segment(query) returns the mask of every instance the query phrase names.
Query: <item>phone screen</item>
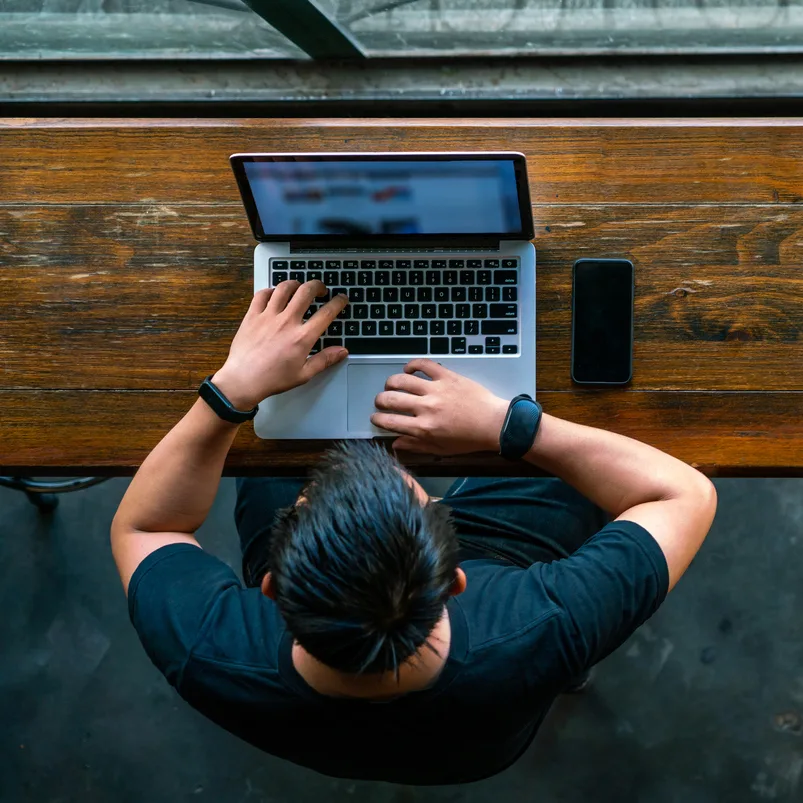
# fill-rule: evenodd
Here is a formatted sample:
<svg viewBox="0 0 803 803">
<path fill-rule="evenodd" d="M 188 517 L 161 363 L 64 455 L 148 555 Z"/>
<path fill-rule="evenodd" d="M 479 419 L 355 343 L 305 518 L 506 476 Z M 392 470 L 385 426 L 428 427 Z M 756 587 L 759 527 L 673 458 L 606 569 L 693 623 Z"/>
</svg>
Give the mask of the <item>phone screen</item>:
<svg viewBox="0 0 803 803">
<path fill-rule="evenodd" d="M 599 260 L 583 259 L 575 262 L 573 275 L 572 358 L 572 378 L 576 383 L 599 384 L 624 384 L 630 381 L 632 373 L 632 337 L 634 276 L 632 263 L 626 260 Z"/>
</svg>

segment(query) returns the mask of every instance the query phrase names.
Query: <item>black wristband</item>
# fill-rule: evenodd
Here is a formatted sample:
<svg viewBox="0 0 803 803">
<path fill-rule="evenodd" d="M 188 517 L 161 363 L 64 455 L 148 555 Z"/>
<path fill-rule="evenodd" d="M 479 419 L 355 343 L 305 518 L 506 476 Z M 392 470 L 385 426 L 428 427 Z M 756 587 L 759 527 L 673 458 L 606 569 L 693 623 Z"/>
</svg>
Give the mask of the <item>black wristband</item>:
<svg viewBox="0 0 803 803">
<path fill-rule="evenodd" d="M 198 391 L 199 395 L 220 418 L 230 423 L 240 424 L 253 419 L 256 415 L 259 409 L 258 405 L 249 411 L 241 411 L 236 409 L 218 387 L 211 382 L 212 375 L 208 375 L 202 383 Z"/>
<path fill-rule="evenodd" d="M 526 394 L 517 396 L 511 401 L 500 435 L 500 455 L 509 460 L 517 460 L 523 457 L 529 451 L 533 444 L 540 424 L 542 413 L 541 405 Z"/>
</svg>

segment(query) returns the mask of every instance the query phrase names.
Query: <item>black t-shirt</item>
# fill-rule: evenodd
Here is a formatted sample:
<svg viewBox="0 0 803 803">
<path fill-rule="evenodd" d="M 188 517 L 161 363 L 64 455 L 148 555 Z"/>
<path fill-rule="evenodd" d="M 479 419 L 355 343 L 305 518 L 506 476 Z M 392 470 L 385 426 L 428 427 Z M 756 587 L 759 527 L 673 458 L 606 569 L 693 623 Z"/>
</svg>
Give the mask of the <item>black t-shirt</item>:
<svg viewBox="0 0 803 803">
<path fill-rule="evenodd" d="M 332 776 L 416 784 L 460 783 L 481 779 L 503 770 L 525 750 L 557 694 L 571 681 L 615 649 L 658 608 L 668 590 L 668 568 L 659 546 L 646 530 L 631 522 L 611 522 L 569 558 L 524 569 L 491 560 L 471 560 L 461 564 L 467 576 L 467 591 L 448 602 L 452 646 L 443 671 L 430 688 L 384 702 L 329 698 L 313 691 L 294 669 L 291 657 L 292 640 L 275 604 L 256 589 L 246 589 L 229 565 L 188 543 L 165 546 L 150 554 L 135 571 L 129 590 L 130 617 L 151 660 L 190 705 L 230 732 L 272 754 Z"/>
</svg>

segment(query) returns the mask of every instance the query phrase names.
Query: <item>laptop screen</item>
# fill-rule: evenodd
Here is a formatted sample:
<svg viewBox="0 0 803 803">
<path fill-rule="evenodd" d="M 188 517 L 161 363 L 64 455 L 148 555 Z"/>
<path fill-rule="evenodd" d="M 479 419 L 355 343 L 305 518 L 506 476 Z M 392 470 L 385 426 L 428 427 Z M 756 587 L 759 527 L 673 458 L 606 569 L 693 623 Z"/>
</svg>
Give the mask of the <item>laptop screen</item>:
<svg viewBox="0 0 803 803">
<path fill-rule="evenodd" d="M 523 155 L 507 153 L 503 154 L 449 154 L 291 155 L 247 154 L 232 156 L 232 163 L 257 240 L 339 239 L 372 241 L 484 236 L 505 239 L 531 239 L 532 221 Z"/>
</svg>

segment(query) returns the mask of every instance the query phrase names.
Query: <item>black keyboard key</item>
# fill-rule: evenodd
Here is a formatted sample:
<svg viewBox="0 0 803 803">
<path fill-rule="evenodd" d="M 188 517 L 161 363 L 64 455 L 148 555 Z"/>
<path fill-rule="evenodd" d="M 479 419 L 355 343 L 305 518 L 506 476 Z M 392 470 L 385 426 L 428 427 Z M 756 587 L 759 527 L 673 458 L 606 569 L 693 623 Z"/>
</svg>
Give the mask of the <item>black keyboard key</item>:
<svg viewBox="0 0 803 803">
<path fill-rule="evenodd" d="M 453 337 L 451 340 L 451 354 L 466 354 L 466 342 L 465 337 Z"/>
<path fill-rule="evenodd" d="M 518 317 L 518 311 L 517 304 L 490 304 L 490 317 L 493 319 L 505 318 L 506 319 Z"/>
<path fill-rule="evenodd" d="M 447 301 L 449 300 L 449 288 L 440 286 L 442 287 L 434 287 L 434 299 L 436 302 Z"/>
<path fill-rule="evenodd" d="M 339 284 L 339 271 L 326 271 L 323 278 L 324 284 L 331 288 L 333 286 Z"/>
<path fill-rule="evenodd" d="M 447 265 L 446 260 L 442 259 L 433 259 L 431 263 L 433 269 L 440 270 L 445 269 Z"/>
<path fill-rule="evenodd" d="M 513 344 L 508 345 L 503 345 L 503 354 L 514 354 L 518 353 L 517 345 Z"/>
<path fill-rule="evenodd" d="M 376 260 L 362 260 L 360 263 L 360 268 L 364 270 L 376 270 Z"/>
<path fill-rule="evenodd" d="M 462 302 L 466 301 L 467 295 L 467 288 L 460 286 L 456 286 L 451 288 L 451 300 L 457 302 Z"/>
<path fill-rule="evenodd" d="M 409 336 L 411 333 L 411 322 L 406 320 L 401 320 L 396 322 L 396 336 Z"/>
<path fill-rule="evenodd" d="M 465 260 L 461 259 L 450 259 L 449 262 L 449 267 L 453 269 L 461 269 L 465 267 Z"/>
<path fill-rule="evenodd" d="M 328 337 L 323 339 L 322 347 L 326 348 L 334 346 L 341 347 L 343 346 L 343 341 L 341 337 Z"/>
<path fill-rule="evenodd" d="M 386 271 L 377 271 L 374 275 L 374 283 L 378 286 L 388 286 L 390 283 L 390 273 Z"/>
<path fill-rule="evenodd" d="M 472 302 L 478 302 L 483 300 L 483 287 L 469 287 L 468 290 L 468 300 Z"/>
<path fill-rule="evenodd" d="M 486 337 L 486 346 L 500 346 L 500 338 L 496 336 Z"/>
<path fill-rule="evenodd" d="M 464 322 L 464 333 L 467 335 L 479 335 L 479 322 L 476 320 L 468 320 Z"/>
<path fill-rule="evenodd" d="M 449 354 L 449 339 L 445 337 L 436 337 L 430 339 L 430 354 Z"/>
<path fill-rule="evenodd" d="M 477 283 L 481 285 L 487 285 L 491 284 L 492 276 L 492 272 L 489 270 L 481 270 L 477 272 Z"/>
<path fill-rule="evenodd" d="M 340 283 L 347 287 L 354 287 L 357 283 L 356 272 L 343 270 L 340 275 Z"/>
<path fill-rule="evenodd" d="M 456 308 L 456 317 L 459 319 L 465 319 L 471 317 L 471 307 L 467 302 L 462 304 L 457 304 L 455 310 Z"/>
<path fill-rule="evenodd" d="M 290 260 L 290 270 L 305 270 L 307 267 L 306 260 Z"/>
<path fill-rule="evenodd" d="M 481 333 L 484 335 L 514 335 L 518 334 L 518 324 L 516 320 L 483 320 L 481 323 Z"/>
<path fill-rule="evenodd" d="M 420 309 L 418 304 L 404 304 L 404 314 L 405 318 L 411 319 L 415 319 L 419 317 L 420 313 Z"/>
<path fill-rule="evenodd" d="M 471 285 L 475 283 L 475 270 L 461 270 L 459 276 L 460 284 L 466 286 Z"/>
<path fill-rule="evenodd" d="M 392 273 L 392 284 L 398 287 L 407 284 L 407 272 L 402 270 L 394 270 Z"/>
<path fill-rule="evenodd" d="M 482 260 L 478 259 L 469 259 L 466 263 L 467 268 L 471 269 L 482 268 Z"/>
<path fill-rule="evenodd" d="M 317 354 L 322 348 L 322 340 L 318 339 L 310 350 L 309 354 Z"/>
<path fill-rule="evenodd" d="M 420 302 L 428 302 L 432 301 L 433 297 L 432 288 L 430 287 L 418 287 L 416 290 L 416 300 Z"/>
<path fill-rule="evenodd" d="M 391 319 L 400 319 L 402 316 L 402 304 L 389 304 L 387 307 L 387 317 Z"/>
<path fill-rule="evenodd" d="M 416 270 L 409 272 L 409 284 L 415 286 L 419 286 L 424 284 L 424 271 Z"/>
<path fill-rule="evenodd" d="M 488 305 L 483 303 L 473 304 L 472 313 L 472 317 L 476 318 L 481 319 L 487 318 L 488 314 Z"/>
<path fill-rule="evenodd" d="M 310 260 L 307 264 L 307 268 L 310 270 L 324 270 L 324 262 L 321 260 Z"/>
<path fill-rule="evenodd" d="M 499 264 L 499 259 L 484 259 L 484 266 L 487 268 L 498 268 L 500 263 Z"/>
<path fill-rule="evenodd" d="M 367 320 L 369 316 L 369 309 L 368 305 L 364 304 L 356 304 L 352 307 L 353 311 L 353 318 L 357 320 Z"/>
<path fill-rule="evenodd" d="M 384 320 L 379 323 L 379 332 L 380 336 L 390 336 L 394 335 L 393 322 Z"/>
<path fill-rule="evenodd" d="M 517 272 L 514 270 L 495 270 L 493 276 L 494 284 L 501 285 L 517 285 Z"/>
<path fill-rule="evenodd" d="M 327 290 L 323 296 L 318 296 L 319 303 L 323 304 L 324 303 L 328 302 L 331 298 L 331 293 L 327 288 Z"/>
<path fill-rule="evenodd" d="M 438 307 L 438 317 L 442 319 L 450 319 L 454 317 L 454 306 L 451 304 L 440 304 Z"/>
<path fill-rule="evenodd" d="M 437 317 L 437 308 L 435 304 L 428 303 L 422 305 L 422 317 L 426 319 L 431 319 Z"/>
<path fill-rule="evenodd" d="M 458 320 L 449 320 L 447 323 L 447 335 L 462 335 L 462 321 Z"/>
<path fill-rule="evenodd" d="M 362 321 L 361 328 L 361 334 L 364 336 L 376 336 L 377 332 L 377 322 L 373 320 Z"/>
<path fill-rule="evenodd" d="M 493 347 L 489 346 L 486 346 L 485 353 L 489 355 L 496 355 L 500 354 L 500 347 L 498 346 Z"/>
<path fill-rule="evenodd" d="M 365 292 L 364 288 L 360 287 L 354 287 L 349 289 L 348 294 L 349 298 L 352 303 L 363 303 L 365 300 Z"/>
<path fill-rule="evenodd" d="M 380 288 L 374 287 L 368 287 L 366 290 L 366 301 L 370 303 L 376 302 L 380 302 L 382 297 L 382 292 Z"/>
<path fill-rule="evenodd" d="M 306 275 L 307 281 L 318 280 L 323 282 L 323 272 L 319 271 L 308 271 Z"/>
<path fill-rule="evenodd" d="M 468 354 L 483 354 L 483 346 L 479 345 L 472 345 L 468 347 Z"/>
<path fill-rule="evenodd" d="M 420 271 L 430 269 L 430 264 L 429 260 L 424 259 L 414 260 L 414 265 L 415 269 Z"/>
<path fill-rule="evenodd" d="M 274 271 L 272 275 L 273 286 L 275 286 L 289 278 L 289 274 L 285 271 Z"/>
<path fill-rule="evenodd" d="M 394 266 L 394 260 L 379 260 L 378 266 L 380 270 L 393 270 Z"/>
<path fill-rule="evenodd" d="M 359 266 L 358 260 L 345 260 L 343 263 L 343 268 L 349 270 L 356 270 Z"/>
<path fill-rule="evenodd" d="M 427 337 L 379 337 L 377 338 L 346 338 L 345 346 L 352 355 L 383 355 L 387 354 L 400 355 L 409 355 L 427 354 Z"/>
<path fill-rule="evenodd" d="M 409 270 L 411 267 L 411 260 L 407 259 L 402 260 L 396 260 L 395 266 L 397 270 Z"/>
<path fill-rule="evenodd" d="M 352 315 L 351 309 L 352 309 L 350 305 L 345 306 L 336 317 L 343 320 L 351 319 Z"/>
<path fill-rule="evenodd" d="M 413 324 L 413 334 L 417 336 L 426 335 L 428 334 L 428 321 L 424 320 L 416 320 Z"/>
<path fill-rule="evenodd" d="M 383 304 L 372 304 L 370 307 L 370 317 L 375 320 L 381 320 L 385 318 L 385 308 Z"/>
<path fill-rule="evenodd" d="M 358 284 L 364 287 L 370 287 L 373 283 L 373 271 L 368 271 L 360 270 L 358 273 Z"/>
<path fill-rule="evenodd" d="M 502 268 L 516 268 L 518 265 L 518 260 L 514 258 L 507 258 L 502 260 Z"/>
<path fill-rule="evenodd" d="M 308 320 L 312 317 L 317 310 L 316 304 L 312 304 L 303 314 L 303 319 Z"/>
<path fill-rule="evenodd" d="M 426 281 L 427 285 L 433 286 L 441 284 L 441 270 L 430 270 L 426 272 Z"/>
<path fill-rule="evenodd" d="M 455 270 L 448 270 L 443 272 L 443 280 L 444 284 L 449 285 L 456 285 L 458 281 L 458 272 Z"/>
<path fill-rule="evenodd" d="M 339 270 L 341 267 L 341 260 L 326 260 L 326 270 Z"/>
<path fill-rule="evenodd" d="M 396 287 L 385 287 L 383 290 L 383 301 L 387 303 L 394 302 L 398 302 L 399 298 L 399 289 Z"/>
<path fill-rule="evenodd" d="M 430 322 L 430 334 L 439 336 L 444 335 L 445 331 L 445 322 L 441 320 L 434 320 Z"/>
<path fill-rule="evenodd" d="M 305 278 L 305 273 L 302 271 L 290 271 L 290 279 L 297 281 L 304 284 Z"/>
<path fill-rule="evenodd" d="M 327 335 L 335 337 L 338 337 L 342 335 L 342 329 L 343 325 L 341 321 L 335 319 L 330 325 L 327 331 Z"/>
<path fill-rule="evenodd" d="M 512 301 L 514 302 L 517 301 L 517 287 L 506 286 L 502 288 L 502 300 L 507 302 Z"/>
<path fill-rule="evenodd" d="M 288 270 L 288 262 L 285 260 L 272 260 L 271 267 L 275 270 Z"/>
<path fill-rule="evenodd" d="M 415 302 L 415 288 L 411 287 L 400 287 L 400 300 L 403 302 Z"/>
<path fill-rule="evenodd" d="M 336 287 L 331 290 L 331 292 L 333 297 L 337 295 L 342 294 L 348 295 L 347 289 L 343 287 Z"/>
<path fill-rule="evenodd" d="M 501 291 L 499 287 L 495 286 L 489 286 L 485 288 L 485 300 L 491 302 L 499 302 L 501 295 Z"/>
<path fill-rule="evenodd" d="M 345 322 L 345 333 L 346 337 L 359 335 L 360 329 L 360 324 L 358 321 L 350 320 Z"/>
</svg>

